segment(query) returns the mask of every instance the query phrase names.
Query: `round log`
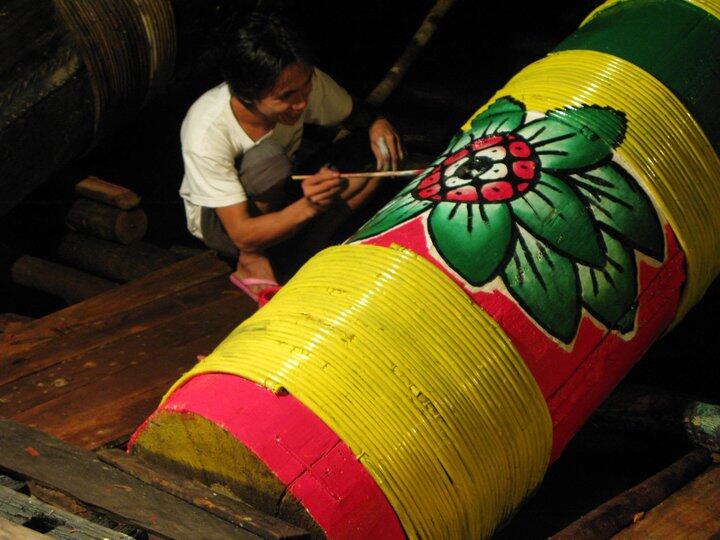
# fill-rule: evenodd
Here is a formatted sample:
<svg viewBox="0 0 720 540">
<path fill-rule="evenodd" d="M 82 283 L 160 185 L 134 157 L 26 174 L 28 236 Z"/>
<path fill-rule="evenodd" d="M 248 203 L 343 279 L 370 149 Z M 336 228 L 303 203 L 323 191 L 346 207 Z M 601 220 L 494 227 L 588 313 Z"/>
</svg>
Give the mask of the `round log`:
<svg viewBox="0 0 720 540">
<path fill-rule="evenodd" d="M 139 240 L 144 236 L 147 230 L 147 217 L 144 211 L 138 209 L 126 211 L 100 203 L 84 199 L 78 199 L 71 208 L 66 218 L 66 223 L 72 230 L 89 233 L 103 239 L 116 241 L 125 244 L 130 244 Z"/>
<path fill-rule="evenodd" d="M 58 256 L 66 262 L 74 266 L 106 278 L 123 283 L 137 279 L 186 257 L 141 241 L 126 245 L 116 243 L 77 233 L 70 233 L 65 235 L 59 244 L 57 252 Z"/>
<path fill-rule="evenodd" d="M 116 283 L 49 261 L 31 256 L 26 255 L 19 258 L 11 267 L 11 278 L 15 283 L 60 297 L 70 304 L 74 304 L 116 287 Z"/>
<path fill-rule="evenodd" d="M 489 538 L 538 487 L 549 464 L 655 340 L 686 313 L 720 271 L 720 161 L 713 145 L 720 145 L 714 110 L 720 81 L 710 73 L 717 62 L 720 15 L 713 3 L 627 1 L 606 3 L 550 55 L 526 67 L 463 125 L 443 154 L 346 242 L 313 256 L 277 294 L 172 386 L 161 406 L 134 435 L 132 450 L 185 466 L 188 474 L 227 479 L 228 484 L 253 487 L 255 473 L 277 479 L 329 537 Z M 237 467 L 242 452 L 258 459 L 263 466 Z M 638 28 L 653 30 L 652 39 L 638 39 Z M 362 491 L 364 473 L 373 481 Z M 196 430 L 186 426 L 200 417 Z M 273 502 L 272 491 L 259 487 Z"/>
<path fill-rule="evenodd" d="M 79 182 L 75 187 L 75 192 L 83 197 L 101 202 L 118 208 L 122 210 L 130 210 L 136 207 L 140 204 L 140 196 L 128 189 L 105 181 L 96 177 L 91 176 Z"/>
</svg>

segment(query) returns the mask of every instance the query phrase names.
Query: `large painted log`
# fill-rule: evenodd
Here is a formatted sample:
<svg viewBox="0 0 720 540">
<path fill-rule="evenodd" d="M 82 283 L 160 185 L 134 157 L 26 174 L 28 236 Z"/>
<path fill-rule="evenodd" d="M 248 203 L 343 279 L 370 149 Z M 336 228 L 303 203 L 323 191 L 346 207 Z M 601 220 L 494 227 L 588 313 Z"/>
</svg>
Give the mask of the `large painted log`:
<svg viewBox="0 0 720 540">
<path fill-rule="evenodd" d="M 444 153 L 346 243 L 319 253 L 264 307 L 234 330 L 212 353 L 178 381 L 133 438 L 131 451 L 227 489 L 330 538 L 473 538 L 490 536 L 540 484 L 546 467 L 652 343 L 696 304 L 720 268 L 720 136 L 713 106 L 720 97 L 720 1 L 626 0 L 606 2 L 552 53 L 521 71 L 465 124 Z"/>
<path fill-rule="evenodd" d="M 182 67 L 194 62 L 207 46 L 204 40 L 217 35 L 229 16 L 254 7 L 254 1 L 213 0 L 176 1 L 172 0 L 96 0 L 89 2 L 74 0 L 9 0 L 4 3 L 0 26 L 0 206 L 0 214 L 9 210 L 56 170 L 89 149 L 98 138 L 139 110 L 143 103 L 163 89 L 171 78 L 176 61 Z"/>
</svg>

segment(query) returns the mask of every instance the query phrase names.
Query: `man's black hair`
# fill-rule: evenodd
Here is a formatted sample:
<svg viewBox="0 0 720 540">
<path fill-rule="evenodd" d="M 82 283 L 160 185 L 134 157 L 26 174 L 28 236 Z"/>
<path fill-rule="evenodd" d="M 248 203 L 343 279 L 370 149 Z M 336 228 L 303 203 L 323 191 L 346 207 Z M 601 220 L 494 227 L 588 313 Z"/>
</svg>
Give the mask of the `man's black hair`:
<svg viewBox="0 0 720 540">
<path fill-rule="evenodd" d="M 232 33 L 227 48 L 222 67 L 223 77 L 229 84 L 231 92 L 235 97 L 247 104 L 262 98 L 275 84 L 282 71 L 287 67 L 297 62 L 311 65 L 311 61 L 298 36 L 283 24 L 277 16 L 258 13 L 253 13 L 246 24 Z"/>
</svg>

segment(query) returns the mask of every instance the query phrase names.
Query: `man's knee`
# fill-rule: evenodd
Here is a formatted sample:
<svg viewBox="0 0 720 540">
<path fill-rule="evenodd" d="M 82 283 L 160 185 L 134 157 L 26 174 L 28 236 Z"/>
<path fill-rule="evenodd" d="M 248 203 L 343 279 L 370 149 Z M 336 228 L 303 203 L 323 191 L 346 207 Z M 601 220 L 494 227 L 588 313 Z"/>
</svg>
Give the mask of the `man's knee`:
<svg viewBox="0 0 720 540">
<path fill-rule="evenodd" d="M 239 165 L 239 175 L 240 181 L 249 199 L 255 203 L 264 212 L 269 211 L 262 209 L 276 207 L 285 203 L 285 184 L 291 173 L 292 167 L 290 160 L 282 146 L 269 139 L 265 139 L 244 154 Z"/>
</svg>

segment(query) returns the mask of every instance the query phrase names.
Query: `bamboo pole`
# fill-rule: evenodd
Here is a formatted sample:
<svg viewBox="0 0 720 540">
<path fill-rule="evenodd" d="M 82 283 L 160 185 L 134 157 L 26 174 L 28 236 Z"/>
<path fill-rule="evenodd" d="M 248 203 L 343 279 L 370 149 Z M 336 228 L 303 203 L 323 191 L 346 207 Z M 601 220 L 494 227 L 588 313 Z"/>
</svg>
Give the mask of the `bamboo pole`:
<svg viewBox="0 0 720 540">
<path fill-rule="evenodd" d="M 401 81 L 418 55 L 424 48 L 437 30 L 438 24 L 455 2 L 455 0 L 439 0 L 429 12 L 405 49 L 402 54 L 388 72 L 384 79 L 373 89 L 366 99 L 367 103 L 374 106 L 378 106 L 385 102 Z"/>
</svg>

